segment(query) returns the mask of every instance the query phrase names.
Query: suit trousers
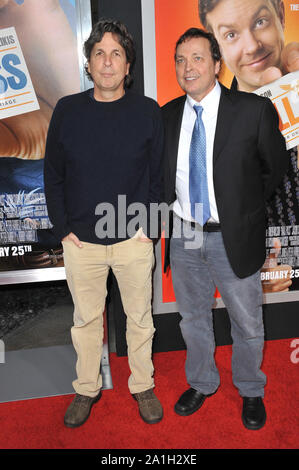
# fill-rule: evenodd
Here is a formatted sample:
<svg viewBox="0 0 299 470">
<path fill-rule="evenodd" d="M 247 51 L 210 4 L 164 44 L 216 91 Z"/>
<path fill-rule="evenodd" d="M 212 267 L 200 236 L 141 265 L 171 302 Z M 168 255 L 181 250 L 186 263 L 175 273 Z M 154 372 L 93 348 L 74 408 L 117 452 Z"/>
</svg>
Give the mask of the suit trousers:
<svg viewBox="0 0 299 470">
<path fill-rule="evenodd" d="M 262 290 L 259 272 L 243 279 L 238 278 L 233 271 L 226 253 L 221 232 L 203 232 L 198 225 L 193 229 L 190 224 L 174 216 L 174 227 L 170 245 L 170 256 L 173 284 L 179 311 L 182 317 L 180 326 L 187 350 L 187 354 L 185 368 L 187 380 L 190 386 L 204 394 L 210 394 L 216 391 L 220 383 L 220 376 L 214 359 L 215 347 L 212 307 L 215 300 L 214 294 L 217 286 L 229 314 L 231 325 L 231 335 L 233 340 L 232 353 L 232 375 L 234 385 L 238 388 L 240 395 L 249 397 L 264 396 L 264 387 L 266 383 L 266 376 L 260 369 L 263 355 L 264 333 L 262 306 Z M 197 240 L 195 246 L 191 240 L 197 235 Z"/>
<path fill-rule="evenodd" d="M 71 330 L 73 344 L 77 354 L 77 362 L 76 367 L 77 379 L 72 383 L 76 393 L 93 397 L 97 395 L 102 386 L 102 379 L 100 373 L 103 339 L 103 314 L 107 291 L 106 287 L 108 274 L 111 267 L 117 280 L 124 309 L 127 319 L 126 337 L 128 349 L 128 359 L 131 372 L 128 383 L 130 393 L 138 393 L 154 387 L 152 355 L 152 341 L 155 330 L 153 324 L 151 307 L 152 287 L 152 270 L 154 261 L 153 242 L 141 242 L 139 237 L 134 237 L 122 242 L 110 245 L 105 245 L 82 242 L 84 248 L 79 248 L 70 241 L 63 242 L 65 266 L 67 281 L 74 302 L 74 325 Z"/>
</svg>

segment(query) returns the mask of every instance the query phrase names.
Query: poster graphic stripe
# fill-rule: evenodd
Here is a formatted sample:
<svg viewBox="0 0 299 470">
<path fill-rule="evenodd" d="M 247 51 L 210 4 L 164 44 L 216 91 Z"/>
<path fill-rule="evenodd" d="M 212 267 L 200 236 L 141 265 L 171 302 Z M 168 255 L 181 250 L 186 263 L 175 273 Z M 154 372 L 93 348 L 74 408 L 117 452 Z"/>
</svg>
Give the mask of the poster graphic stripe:
<svg viewBox="0 0 299 470">
<path fill-rule="evenodd" d="M 12 108 L 20 106 L 22 106 L 35 102 L 33 101 L 34 100 L 18 104 L 3 108 L 0 109 L 1 110 Z"/>
</svg>

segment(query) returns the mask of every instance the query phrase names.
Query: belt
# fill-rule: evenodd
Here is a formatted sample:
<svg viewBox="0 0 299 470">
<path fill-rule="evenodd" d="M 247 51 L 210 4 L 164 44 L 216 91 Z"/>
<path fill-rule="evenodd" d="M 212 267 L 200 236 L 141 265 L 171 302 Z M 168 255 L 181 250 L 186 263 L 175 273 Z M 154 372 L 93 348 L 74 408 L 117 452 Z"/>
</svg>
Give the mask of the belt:
<svg viewBox="0 0 299 470">
<path fill-rule="evenodd" d="M 219 223 L 206 223 L 205 225 L 204 223 L 203 230 L 205 232 L 219 232 L 221 231 L 221 227 Z"/>
<path fill-rule="evenodd" d="M 181 218 L 180 218 L 182 222 L 189 224 L 190 224 L 191 228 L 196 228 L 196 226 L 200 226 L 204 232 L 219 232 L 221 231 L 221 227 L 220 223 L 205 223 L 203 227 L 202 227 L 196 222 L 187 221 Z"/>
</svg>

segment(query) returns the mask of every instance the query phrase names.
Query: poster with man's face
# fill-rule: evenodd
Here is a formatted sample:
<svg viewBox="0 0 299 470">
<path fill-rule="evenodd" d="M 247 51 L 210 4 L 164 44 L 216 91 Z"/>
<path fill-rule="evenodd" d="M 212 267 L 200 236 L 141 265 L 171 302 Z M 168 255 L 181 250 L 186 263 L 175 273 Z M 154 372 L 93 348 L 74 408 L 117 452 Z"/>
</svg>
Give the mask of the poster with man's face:
<svg viewBox="0 0 299 470">
<path fill-rule="evenodd" d="M 157 98 L 160 106 L 183 93 L 177 82 L 174 63 L 174 52 L 177 39 L 190 27 L 202 27 L 213 33 L 219 42 L 222 55 L 222 64 L 219 81 L 228 88 L 233 87 L 244 92 L 261 94 L 271 99 L 278 112 L 280 120 L 280 129 L 286 140 L 288 149 L 289 169 L 281 184 L 267 205 L 268 230 L 266 238 L 267 258 L 261 273 L 264 294 L 276 294 L 276 301 L 299 300 L 292 295 L 286 298 L 285 294 L 299 290 L 299 175 L 298 166 L 299 120 L 299 5 L 289 0 L 189 0 L 183 4 L 178 0 L 155 0 L 155 11 L 157 80 Z M 175 298 L 170 274 L 162 274 L 163 302 L 173 302 Z M 216 289 L 215 297 L 220 297 Z"/>
</svg>

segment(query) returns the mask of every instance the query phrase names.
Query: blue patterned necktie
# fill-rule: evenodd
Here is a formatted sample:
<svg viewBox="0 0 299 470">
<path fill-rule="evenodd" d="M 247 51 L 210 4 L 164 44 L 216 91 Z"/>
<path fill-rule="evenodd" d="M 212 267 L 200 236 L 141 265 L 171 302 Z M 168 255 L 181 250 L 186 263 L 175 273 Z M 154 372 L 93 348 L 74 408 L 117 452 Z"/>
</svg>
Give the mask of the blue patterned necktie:
<svg viewBox="0 0 299 470">
<path fill-rule="evenodd" d="M 189 159 L 189 194 L 191 206 L 191 214 L 193 218 L 204 225 L 210 217 L 210 210 L 208 192 L 206 161 L 206 137 L 204 125 L 201 117 L 203 110 L 202 106 L 194 105 L 194 109 L 197 115 L 193 130 L 190 148 Z M 199 220 L 199 214 L 197 215 L 195 211 L 195 204 L 200 202 L 203 206 L 203 221 Z"/>
</svg>

